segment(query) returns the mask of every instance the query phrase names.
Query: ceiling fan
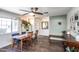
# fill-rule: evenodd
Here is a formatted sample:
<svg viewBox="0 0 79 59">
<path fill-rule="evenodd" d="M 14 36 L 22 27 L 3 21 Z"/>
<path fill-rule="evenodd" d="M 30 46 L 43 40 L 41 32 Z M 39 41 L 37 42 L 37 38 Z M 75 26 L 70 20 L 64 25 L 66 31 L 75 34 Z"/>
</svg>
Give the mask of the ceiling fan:
<svg viewBox="0 0 79 59">
<path fill-rule="evenodd" d="M 38 12 L 38 9 L 40 9 L 36 7 L 32 7 L 31 10 L 32 11 L 24 10 L 20 9 L 20 11 L 22 11 L 26 12 L 26 13 L 22 15 L 26 15 L 30 13 L 42 15 L 49 13 L 47 12 Z M 28 13 L 27 14 L 27 12 L 28 12 Z"/>
</svg>

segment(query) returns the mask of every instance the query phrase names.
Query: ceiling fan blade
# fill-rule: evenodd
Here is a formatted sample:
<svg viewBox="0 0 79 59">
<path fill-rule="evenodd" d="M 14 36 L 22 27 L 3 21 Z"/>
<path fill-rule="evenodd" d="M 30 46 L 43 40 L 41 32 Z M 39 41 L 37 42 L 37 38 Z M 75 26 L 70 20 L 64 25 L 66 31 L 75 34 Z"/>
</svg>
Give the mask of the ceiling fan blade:
<svg viewBox="0 0 79 59">
<path fill-rule="evenodd" d="M 43 15 L 43 13 L 38 12 L 34 12 L 32 13 Z"/>
<path fill-rule="evenodd" d="M 43 14 L 48 14 L 48 12 L 44 12 Z"/>
<path fill-rule="evenodd" d="M 21 15 L 23 16 L 29 14 L 27 13 L 23 14 Z"/>
<path fill-rule="evenodd" d="M 20 9 L 20 11 L 28 12 L 32 12 L 31 11 L 25 10 Z"/>
</svg>

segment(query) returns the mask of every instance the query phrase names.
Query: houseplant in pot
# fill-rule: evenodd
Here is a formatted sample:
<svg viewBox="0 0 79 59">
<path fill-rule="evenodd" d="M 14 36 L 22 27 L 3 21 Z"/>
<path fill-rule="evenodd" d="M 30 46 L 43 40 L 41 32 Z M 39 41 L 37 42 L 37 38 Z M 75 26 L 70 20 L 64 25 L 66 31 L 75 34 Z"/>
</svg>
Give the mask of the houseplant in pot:
<svg viewBox="0 0 79 59">
<path fill-rule="evenodd" d="M 28 30 L 29 32 L 29 27 L 31 26 L 32 27 L 31 23 L 26 21 L 22 20 L 22 24 L 27 32 Z"/>
</svg>

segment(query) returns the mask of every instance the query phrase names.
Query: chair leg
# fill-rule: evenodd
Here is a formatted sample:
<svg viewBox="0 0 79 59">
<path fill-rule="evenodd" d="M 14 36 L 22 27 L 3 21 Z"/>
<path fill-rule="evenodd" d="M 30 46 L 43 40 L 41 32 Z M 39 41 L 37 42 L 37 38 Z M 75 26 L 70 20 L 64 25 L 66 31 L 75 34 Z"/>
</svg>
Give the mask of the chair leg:
<svg viewBox="0 0 79 59">
<path fill-rule="evenodd" d="M 13 39 L 11 46 L 11 48 L 17 47 L 15 48 L 19 47 L 18 46 Z"/>
<path fill-rule="evenodd" d="M 14 46 L 14 40 L 12 40 L 11 48 L 15 47 Z"/>
</svg>

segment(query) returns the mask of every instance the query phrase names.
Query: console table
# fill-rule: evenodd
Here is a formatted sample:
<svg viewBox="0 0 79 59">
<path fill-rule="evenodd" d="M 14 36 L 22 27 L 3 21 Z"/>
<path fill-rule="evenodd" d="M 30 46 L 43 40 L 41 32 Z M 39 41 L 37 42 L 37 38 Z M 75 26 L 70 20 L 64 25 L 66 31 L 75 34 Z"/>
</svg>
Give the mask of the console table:
<svg viewBox="0 0 79 59">
<path fill-rule="evenodd" d="M 75 41 L 77 40 L 71 35 L 67 35 L 64 37 L 66 37 L 64 43 L 65 50 L 66 49 L 70 50 L 69 49 L 73 52 L 76 52 L 74 51 L 78 52 L 79 50 L 79 41 Z"/>
</svg>

